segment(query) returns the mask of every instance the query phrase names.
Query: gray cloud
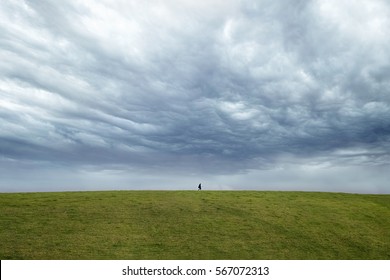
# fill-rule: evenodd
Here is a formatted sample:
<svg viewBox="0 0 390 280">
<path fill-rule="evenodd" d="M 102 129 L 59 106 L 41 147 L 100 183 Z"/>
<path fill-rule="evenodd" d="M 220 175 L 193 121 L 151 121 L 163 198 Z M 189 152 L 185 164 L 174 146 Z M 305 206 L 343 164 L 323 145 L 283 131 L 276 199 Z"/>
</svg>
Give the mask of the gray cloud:
<svg viewBox="0 0 390 280">
<path fill-rule="evenodd" d="M 13 176 L 23 170 L 26 175 L 18 180 L 8 177 L 0 183 L 0 187 L 11 184 L 36 188 L 36 175 L 47 179 L 45 185 L 62 185 L 53 181 L 55 174 L 70 186 L 72 173 L 82 189 L 101 180 L 124 189 L 136 177 L 140 188 L 151 182 L 147 177 L 163 178 L 169 189 L 168 176 L 175 176 L 176 186 L 190 180 L 181 178 L 206 178 L 210 184 L 227 186 L 233 175 L 242 180 L 235 187 L 248 188 L 263 183 L 286 186 L 279 177 L 292 178 L 291 186 L 304 181 L 302 168 L 313 166 L 320 169 L 309 181 L 325 190 L 344 190 L 345 181 L 339 168 L 348 166 L 348 173 L 366 168 L 379 179 L 368 175 L 358 190 L 367 192 L 375 183 L 382 192 L 388 192 L 385 169 L 390 163 L 390 110 L 389 81 L 390 5 L 385 1 L 295 1 L 291 4 L 280 1 L 172 1 L 140 3 L 136 1 L 67 2 L 54 4 L 47 1 L 5 2 L 0 9 L 0 170 Z M 325 188 L 325 174 L 332 174 L 336 177 Z M 274 175 L 274 183 L 264 171 Z"/>
</svg>

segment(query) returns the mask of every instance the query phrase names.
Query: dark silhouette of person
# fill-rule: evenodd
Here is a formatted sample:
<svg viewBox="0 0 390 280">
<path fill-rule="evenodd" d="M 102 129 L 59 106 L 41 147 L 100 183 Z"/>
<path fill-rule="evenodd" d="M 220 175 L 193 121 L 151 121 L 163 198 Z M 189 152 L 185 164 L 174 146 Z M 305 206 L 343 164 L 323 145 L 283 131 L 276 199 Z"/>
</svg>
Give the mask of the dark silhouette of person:
<svg viewBox="0 0 390 280">
<path fill-rule="evenodd" d="M 201 188 L 201 184 L 198 185 L 198 190 L 201 190 L 202 186 Z"/>
</svg>

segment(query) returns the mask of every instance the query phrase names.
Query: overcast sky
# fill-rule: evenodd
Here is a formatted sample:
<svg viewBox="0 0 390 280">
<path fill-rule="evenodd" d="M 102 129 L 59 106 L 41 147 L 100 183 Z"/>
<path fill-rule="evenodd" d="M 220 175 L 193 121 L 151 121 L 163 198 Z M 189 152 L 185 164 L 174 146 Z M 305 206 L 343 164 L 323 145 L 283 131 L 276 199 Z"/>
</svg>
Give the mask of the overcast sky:
<svg viewBox="0 0 390 280">
<path fill-rule="evenodd" d="M 6 0 L 0 2 L 0 192 L 120 189 L 195 189 L 202 182 L 205 189 L 238 189 L 328 191 L 390 194 L 390 2 L 377 0 L 293 1 L 258 0 L 199 0 L 129 1 L 125 0 L 75 1 L 18 1 Z"/>
</svg>

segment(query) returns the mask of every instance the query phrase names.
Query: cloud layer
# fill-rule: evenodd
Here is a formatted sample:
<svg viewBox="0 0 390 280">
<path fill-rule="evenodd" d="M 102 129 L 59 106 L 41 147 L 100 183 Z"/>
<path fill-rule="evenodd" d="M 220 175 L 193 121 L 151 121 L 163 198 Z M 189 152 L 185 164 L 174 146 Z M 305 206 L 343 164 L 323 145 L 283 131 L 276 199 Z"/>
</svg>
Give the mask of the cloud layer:
<svg viewBox="0 0 390 280">
<path fill-rule="evenodd" d="M 109 178 L 114 173 L 121 186 L 126 187 L 127 177 L 118 174 L 132 172 L 137 178 L 151 174 L 157 178 L 169 175 L 203 177 L 214 183 L 218 176 L 241 176 L 243 189 L 251 173 L 282 170 L 278 176 L 292 172 L 304 172 L 301 168 L 318 168 L 324 172 L 342 167 L 370 170 L 379 174 L 377 185 L 388 192 L 383 183 L 388 177 L 384 171 L 390 164 L 390 8 L 387 1 L 272 1 L 147 1 L 68 1 L 61 3 L 46 1 L 5 1 L 0 11 L 0 172 L 18 174 L 40 174 L 44 177 L 58 172 L 58 178 L 70 178 L 64 170 L 84 172 L 95 178 Z M 342 172 L 334 172 L 340 180 L 333 180 L 329 186 L 344 182 Z M 367 177 L 366 190 L 376 183 L 375 179 Z M 85 174 L 78 173 L 73 179 L 81 184 Z M 4 179 L 0 185 L 16 184 L 17 180 Z M 320 175 L 316 185 L 322 185 L 324 180 Z M 293 176 L 296 186 L 303 180 Z M 48 178 L 47 185 L 59 184 Z"/>
</svg>

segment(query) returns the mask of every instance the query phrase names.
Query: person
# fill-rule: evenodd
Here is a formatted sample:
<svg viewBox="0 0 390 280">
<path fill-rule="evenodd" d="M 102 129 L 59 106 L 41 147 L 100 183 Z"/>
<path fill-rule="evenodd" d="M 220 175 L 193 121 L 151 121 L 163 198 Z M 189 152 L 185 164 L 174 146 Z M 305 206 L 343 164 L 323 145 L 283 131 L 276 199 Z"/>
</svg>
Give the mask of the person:
<svg viewBox="0 0 390 280">
<path fill-rule="evenodd" d="M 201 190 L 201 182 L 198 186 L 198 190 Z"/>
</svg>

